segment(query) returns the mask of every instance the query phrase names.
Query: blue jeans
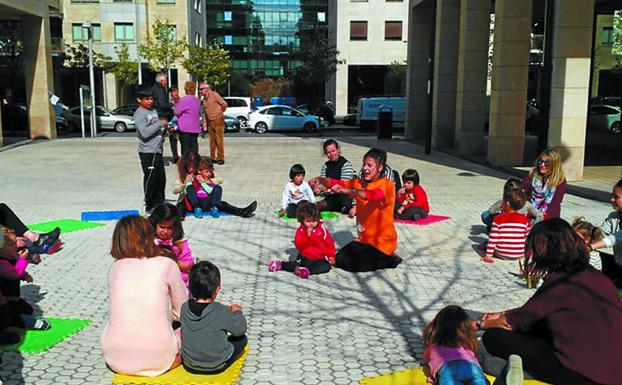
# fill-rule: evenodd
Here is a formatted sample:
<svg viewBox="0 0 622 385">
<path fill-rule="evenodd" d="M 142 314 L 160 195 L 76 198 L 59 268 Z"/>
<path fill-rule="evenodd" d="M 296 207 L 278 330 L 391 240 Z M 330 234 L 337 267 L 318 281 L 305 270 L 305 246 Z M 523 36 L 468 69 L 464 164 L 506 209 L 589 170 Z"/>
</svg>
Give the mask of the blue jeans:
<svg viewBox="0 0 622 385">
<path fill-rule="evenodd" d="M 489 385 L 488 381 L 484 375 L 482 370 L 478 365 L 466 360 L 454 360 L 456 361 L 451 361 L 443 365 L 437 373 L 437 379 L 436 383 L 440 385 Z"/>
</svg>

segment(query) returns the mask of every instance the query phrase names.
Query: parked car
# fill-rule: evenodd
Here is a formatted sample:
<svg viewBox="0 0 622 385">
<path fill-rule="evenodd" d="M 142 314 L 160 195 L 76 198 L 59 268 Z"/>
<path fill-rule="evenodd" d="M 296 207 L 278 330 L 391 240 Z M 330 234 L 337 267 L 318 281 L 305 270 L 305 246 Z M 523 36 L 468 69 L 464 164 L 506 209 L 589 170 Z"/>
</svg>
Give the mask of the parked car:
<svg viewBox="0 0 622 385">
<path fill-rule="evenodd" d="M 279 130 L 303 130 L 306 132 L 312 132 L 317 130 L 319 126 L 324 127 L 327 125 L 325 121 L 316 115 L 306 115 L 302 112 L 288 106 L 282 105 L 268 105 L 253 111 L 249 114 L 249 127 L 253 128 L 256 132 L 261 134 L 268 131 Z"/>
<path fill-rule="evenodd" d="M 117 114 L 103 106 L 96 106 L 96 121 L 98 129 L 113 129 L 118 132 L 123 132 L 129 129 L 135 130 L 136 127 L 132 116 Z M 62 113 L 62 116 L 66 119 L 68 127 L 72 131 L 76 131 L 80 129 L 81 125 L 81 120 L 80 107 L 73 107 Z M 84 112 L 85 127 L 90 128 L 90 115 L 91 111 L 89 107 Z"/>
<path fill-rule="evenodd" d="M 253 109 L 252 99 L 249 97 L 222 97 L 227 103 L 229 107 L 225 110 L 225 114 L 236 117 L 239 121 L 242 127 L 246 127 L 248 123 L 248 115 Z"/>
<path fill-rule="evenodd" d="M 238 132 L 240 131 L 241 123 L 239 119 L 233 116 L 225 114 L 224 119 L 225 117 L 225 131 L 228 132 Z"/>
<path fill-rule="evenodd" d="M 392 110 L 393 123 L 405 123 L 406 101 L 406 97 L 373 97 L 371 98 L 360 98 L 358 102 L 358 119 L 361 130 L 372 130 L 375 125 L 378 118 L 378 111 L 381 106 L 389 106 Z"/>
<path fill-rule="evenodd" d="M 622 107 L 610 105 L 591 105 L 589 109 L 588 130 L 609 130 L 614 133 L 618 134 L 622 131 L 621 116 Z"/>
<path fill-rule="evenodd" d="M 124 105 L 116 108 L 111 111 L 115 114 L 122 115 L 133 116 L 135 112 L 138 108 L 138 104 L 131 104 L 127 105 Z"/>
<path fill-rule="evenodd" d="M 325 104 L 320 106 L 314 105 L 304 104 L 296 107 L 297 110 L 303 112 L 306 116 L 311 114 L 319 116 L 323 119 L 330 125 L 335 124 L 335 118 L 333 110 Z"/>
</svg>

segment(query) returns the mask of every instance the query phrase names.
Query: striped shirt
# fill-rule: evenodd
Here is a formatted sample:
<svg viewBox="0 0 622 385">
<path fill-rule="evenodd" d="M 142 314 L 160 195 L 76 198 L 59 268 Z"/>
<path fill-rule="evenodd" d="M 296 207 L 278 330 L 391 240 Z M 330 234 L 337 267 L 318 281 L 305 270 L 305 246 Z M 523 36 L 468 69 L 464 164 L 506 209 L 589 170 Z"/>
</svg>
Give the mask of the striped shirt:
<svg viewBox="0 0 622 385">
<path fill-rule="evenodd" d="M 486 256 L 489 257 L 495 256 L 504 259 L 516 259 L 523 258 L 526 239 L 531 227 L 529 220 L 525 215 L 516 212 L 500 213 L 494 218 L 492 228 L 489 237 L 488 245 L 486 251 Z"/>
</svg>

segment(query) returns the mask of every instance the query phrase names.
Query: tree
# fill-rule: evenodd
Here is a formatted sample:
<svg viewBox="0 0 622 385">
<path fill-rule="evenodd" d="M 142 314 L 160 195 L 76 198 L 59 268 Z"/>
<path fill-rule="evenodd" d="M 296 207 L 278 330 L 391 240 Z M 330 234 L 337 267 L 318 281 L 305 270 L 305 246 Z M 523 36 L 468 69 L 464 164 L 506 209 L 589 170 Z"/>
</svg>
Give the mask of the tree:
<svg viewBox="0 0 622 385">
<path fill-rule="evenodd" d="M 251 96 L 261 96 L 266 104 L 269 104 L 272 97 L 281 96 L 281 92 L 282 88 L 288 84 L 288 81 L 284 79 L 276 79 L 266 78 L 258 81 L 252 84 L 251 89 Z"/>
<path fill-rule="evenodd" d="M 385 81 L 385 91 L 384 89 L 386 95 L 396 95 L 403 96 L 405 93 L 406 71 L 406 66 L 395 61 L 389 65 Z"/>
<path fill-rule="evenodd" d="M 110 69 L 114 74 L 116 78 L 122 85 L 120 88 L 120 99 L 124 104 L 125 100 L 125 86 L 129 86 L 137 84 L 138 80 L 138 65 L 136 61 L 132 61 L 129 53 L 129 49 L 127 43 L 123 43 L 119 46 L 115 47 L 115 52 L 118 58 L 118 62 L 110 64 Z"/>
<path fill-rule="evenodd" d="M 141 56 L 147 61 L 150 68 L 156 72 L 163 71 L 168 71 L 172 65 L 182 58 L 186 48 L 186 43 L 181 40 L 177 40 L 175 26 L 169 23 L 167 20 L 163 21 L 156 19 L 153 25 L 153 30 L 152 34 L 147 36 L 144 44 L 140 44 L 138 48 Z"/>
<path fill-rule="evenodd" d="M 89 62 L 88 46 L 78 42 L 76 45 L 67 44 L 64 66 L 70 68 L 88 68 Z M 101 54 L 93 50 L 93 63 L 94 67 L 107 69 L 112 59 L 111 57 Z"/>
<path fill-rule="evenodd" d="M 8 72 L 9 84 L 10 89 L 14 91 L 16 88 L 16 78 L 23 70 L 22 56 L 23 48 L 23 42 L 21 39 L 21 22 L 17 21 L 0 21 L 0 66 L 5 74 Z"/>
<path fill-rule="evenodd" d="M 189 54 L 188 58 L 182 61 L 182 65 L 195 80 L 200 81 L 205 81 L 214 87 L 224 84 L 228 80 L 231 63 L 228 51 L 227 51 L 215 43 L 210 43 L 205 48 L 197 46 L 192 47 L 188 46 Z"/>
</svg>

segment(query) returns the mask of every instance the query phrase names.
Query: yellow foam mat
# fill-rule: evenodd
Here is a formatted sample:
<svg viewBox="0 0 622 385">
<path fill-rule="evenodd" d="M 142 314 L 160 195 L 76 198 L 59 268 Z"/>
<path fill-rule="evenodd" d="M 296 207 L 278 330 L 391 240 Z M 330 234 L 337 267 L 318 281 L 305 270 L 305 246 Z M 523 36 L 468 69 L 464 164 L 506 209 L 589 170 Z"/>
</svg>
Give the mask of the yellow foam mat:
<svg viewBox="0 0 622 385">
<path fill-rule="evenodd" d="M 359 384 L 364 385 L 429 385 L 426 381 L 426 377 L 421 367 L 388 373 L 372 377 L 369 377 L 359 380 Z M 525 380 L 522 385 L 547 385 L 546 383 L 535 380 Z M 494 376 L 486 375 L 491 384 L 494 382 L 495 378 Z"/>
<path fill-rule="evenodd" d="M 241 357 L 237 360 L 228 368 L 224 372 L 213 375 L 200 375 L 188 373 L 181 365 L 174 369 L 159 376 L 153 377 L 133 376 L 129 375 L 115 374 L 112 381 L 113 384 L 132 384 L 139 385 L 139 384 L 150 385 L 233 385 L 237 382 L 238 376 L 245 361 L 249 350 L 249 345 L 247 345 Z"/>
</svg>

